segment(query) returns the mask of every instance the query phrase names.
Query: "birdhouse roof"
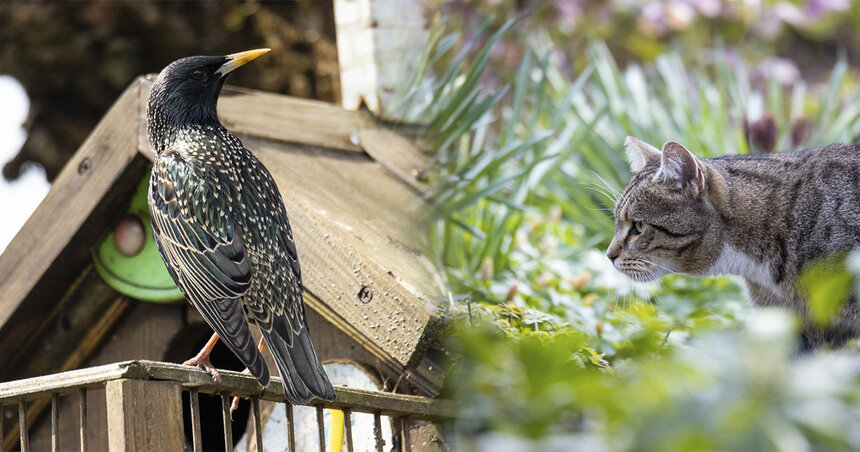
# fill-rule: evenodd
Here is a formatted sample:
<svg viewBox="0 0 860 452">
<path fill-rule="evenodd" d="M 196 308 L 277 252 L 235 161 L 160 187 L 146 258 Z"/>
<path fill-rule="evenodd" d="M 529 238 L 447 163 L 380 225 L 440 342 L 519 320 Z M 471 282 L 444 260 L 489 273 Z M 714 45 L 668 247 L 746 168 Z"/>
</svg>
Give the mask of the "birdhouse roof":
<svg viewBox="0 0 860 452">
<path fill-rule="evenodd" d="M 436 304 L 441 297 L 429 259 L 425 255 L 421 224 L 429 209 L 419 194 L 423 188 L 415 176 L 428 161 L 407 139 L 377 124 L 369 114 L 344 110 L 334 105 L 226 86 L 218 105 L 219 118 L 269 169 L 281 191 L 293 230 L 302 267 L 306 305 L 390 366 L 399 369 L 416 385 L 435 392 L 439 381 L 423 362 L 423 346 L 434 331 L 440 315 Z M 90 250 L 104 229 L 114 222 L 155 157 L 146 138 L 145 108 L 153 77 L 139 77 L 116 102 L 55 181 L 49 193 L 0 258 L 0 362 L 9 362 L 45 327 L 71 285 L 79 284 L 80 269 L 90 264 Z"/>
</svg>

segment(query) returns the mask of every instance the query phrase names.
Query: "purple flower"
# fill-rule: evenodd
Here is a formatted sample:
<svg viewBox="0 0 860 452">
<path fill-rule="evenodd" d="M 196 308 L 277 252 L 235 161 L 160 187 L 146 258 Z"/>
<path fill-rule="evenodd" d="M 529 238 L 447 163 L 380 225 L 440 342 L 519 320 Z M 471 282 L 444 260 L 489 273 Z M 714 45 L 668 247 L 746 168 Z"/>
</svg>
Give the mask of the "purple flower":
<svg viewBox="0 0 860 452">
<path fill-rule="evenodd" d="M 806 13 L 811 16 L 816 18 L 832 12 L 842 12 L 848 10 L 850 6 L 850 0 L 811 0 L 806 3 Z"/>
</svg>

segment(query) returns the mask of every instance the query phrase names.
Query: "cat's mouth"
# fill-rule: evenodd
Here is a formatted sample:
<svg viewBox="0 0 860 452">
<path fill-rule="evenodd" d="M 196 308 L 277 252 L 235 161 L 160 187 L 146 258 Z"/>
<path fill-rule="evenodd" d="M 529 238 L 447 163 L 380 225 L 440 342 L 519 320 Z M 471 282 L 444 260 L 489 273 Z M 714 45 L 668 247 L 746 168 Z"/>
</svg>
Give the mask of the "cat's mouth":
<svg viewBox="0 0 860 452">
<path fill-rule="evenodd" d="M 618 259 L 614 264 L 616 269 L 636 282 L 646 282 L 655 280 L 671 272 L 671 270 L 663 266 L 650 262 L 637 259 L 626 258 L 628 259 Z"/>
</svg>

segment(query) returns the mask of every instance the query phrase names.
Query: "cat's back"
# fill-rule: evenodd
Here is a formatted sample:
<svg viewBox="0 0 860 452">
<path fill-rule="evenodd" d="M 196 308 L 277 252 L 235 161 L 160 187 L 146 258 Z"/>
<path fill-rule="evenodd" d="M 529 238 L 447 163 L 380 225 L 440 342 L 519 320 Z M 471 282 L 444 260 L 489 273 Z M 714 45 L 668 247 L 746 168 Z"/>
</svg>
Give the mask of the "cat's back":
<svg viewBox="0 0 860 452">
<path fill-rule="evenodd" d="M 825 175 L 841 169 L 856 174 L 860 171 L 860 144 L 835 144 L 823 147 L 786 152 L 737 155 L 729 155 L 711 158 L 702 159 L 717 167 L 735 173 L 757 171 L 764 175 L 791 177 L 791 176 L 810 177 L 817 174 L 820 169 Z"/>
<path fill-rule="evenodd" d="M 758 195 L 761 202 L 755 210 L 763 209 L 767 212 L 750 212 L 748 214 L 768 219 L 768 227 L 779 236 L 783 237 L 788 252 L 793 255 L 798 271 L 811 262 L 826 255 L 860 247 L 860 144 L 837 144 L 819 148 L 780 153 L 727 156 L 704 160 L 715 167 L 733 186 Z"/>
</svg>

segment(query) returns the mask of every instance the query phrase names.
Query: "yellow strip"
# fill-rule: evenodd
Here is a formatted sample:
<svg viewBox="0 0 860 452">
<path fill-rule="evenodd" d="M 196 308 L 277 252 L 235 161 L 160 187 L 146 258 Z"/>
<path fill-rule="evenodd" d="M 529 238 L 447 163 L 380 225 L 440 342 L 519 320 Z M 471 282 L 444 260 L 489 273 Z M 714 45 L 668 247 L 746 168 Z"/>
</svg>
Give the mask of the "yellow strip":
<svg viewBox="0 0 860 452">
<path fill-rule="evenodd" d="M 331 415 L 331 421 L 329 433 L 329 437 L 327 443 L 327 452 L 341 452 L 343 445 L 344 421 L 344 414 L 341 410 L 327 409 Z"/>
</svg>

